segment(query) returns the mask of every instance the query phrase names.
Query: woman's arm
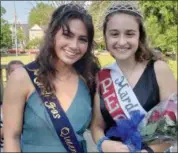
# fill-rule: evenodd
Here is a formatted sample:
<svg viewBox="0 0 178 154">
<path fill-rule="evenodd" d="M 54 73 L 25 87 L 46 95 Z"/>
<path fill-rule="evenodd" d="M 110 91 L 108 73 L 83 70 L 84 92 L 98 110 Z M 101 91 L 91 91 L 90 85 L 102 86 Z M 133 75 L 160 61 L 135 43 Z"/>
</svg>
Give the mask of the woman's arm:
<svg viewBox="0 0 178 154">
<path fill-rule="evenodd" d="M 174 77 L 172 72 L 167 63 L 163 61 L 156 61 L 154 67 L 155 71 L 158 84 L 160 93 L 160 101 L 163 101 L 168 99 L 169 98 L 171 94 L 176 93 L 177 93 L 177 82 Z"/>
<path fill-rule="evenodd" d="M 24 107 L 26 99 L 28 93 L 27 82 L 26 84 L 27 77 L 26 73 L 24 69 L 25 68 L 20 68 L 16 70 L 10 76 L 5 89 L 3 100 L 3 118 L 4 138 L 4 152 L 20 152 L 20 138 L 21 134 L 23 117 Z"/>
<path fill-rule="evenodd" d="M 100 107 L 100 99 L 98 93 L 96 93 L 94 101 L 94 103 L 93 116 L 91 126 L 92 136 L 96 144 L 103 136 L 105 136 L 104 132 L 105 126 L 105 124 L 101 114 Z M 106 140 L 102 143 L 101 147 L 103 152 L 129 152 L 129 151 L 126 145 L 122 144 L 123 143 L 116 141 Z"/>
<path fill-rule="evenodd" d="M 104 132 L 105 124 L 100 111 L 100 105 L 99 98 L 98 94 L 96 94 L 94 100 L 93 116 L 91 124 L 91 129 L 93 138 L 96 144 L 98 141 L 98 140 L 104 136 Z"/>
<path fill-rule="evenodd" d="M 162 61 L 157 61 L 156 63 L 155 61 L 154 67 L 156 75 L 157 81 L 159 87 L 160 95 L 160 101 L 163 101 L 169 98 L 170 95 L 174 93 L 177 93 L 177 83 L 174 77 L 172 72 L 166 62 Z M 149 146 L 153 149 L 154 152 L 162 152 L 169 148 L 170 144 L 166 143 L 160 143 L 162 144 L 157 144 Z"/>
</svg>

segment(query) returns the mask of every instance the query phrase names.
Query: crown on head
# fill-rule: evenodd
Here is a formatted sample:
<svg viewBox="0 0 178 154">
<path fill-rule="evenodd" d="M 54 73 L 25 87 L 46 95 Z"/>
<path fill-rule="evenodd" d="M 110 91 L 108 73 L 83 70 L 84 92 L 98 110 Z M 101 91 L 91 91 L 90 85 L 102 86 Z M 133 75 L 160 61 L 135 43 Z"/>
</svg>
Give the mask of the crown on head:
<svg viewBox="0 0 178 154">
<path fill-rule="evenodd" d="M 78 12 L 82 13 L 86 15 L 88 15 L 88 13 L 86 9 L 82 6 L 78 4 L 74 3 L 70 2 L 72 3 L 65 4 L 65 5 L 61 13 L 62 16 L 64 14 L 66 10 L 70 10 L 68 11 L 72 10 L 70 11 L 74 10 Z"/>
<path fill-rule="evenodd" d="M 141 13 L 137 8 L 137 6 L 136 2 L 130 1 L 117 1 L 119 2 L 115 2 L 110 5 L 112 6 L 108 8 L 105 13 L 105 17 L 106 17 L 110 14 L 115 12 L 124 11 L 131 12 L 138 15 L 138 16 L 143 17 Z"/>
</svg>

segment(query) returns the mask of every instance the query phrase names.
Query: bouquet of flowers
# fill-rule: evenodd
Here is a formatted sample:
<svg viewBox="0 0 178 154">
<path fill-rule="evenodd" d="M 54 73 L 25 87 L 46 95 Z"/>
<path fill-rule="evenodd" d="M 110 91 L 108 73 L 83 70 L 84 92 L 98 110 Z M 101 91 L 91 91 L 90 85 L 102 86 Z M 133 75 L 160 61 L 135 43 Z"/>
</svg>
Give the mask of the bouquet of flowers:
<svg viewBox="0 0 178 154">
<path fill-rule="evenodd" d="M 164 143 L 162 142 L 166 143 L 166 142 L 172 145 L 173 144 L 177 141 L 177 132 L 178 128 L 177 113 L 177 95 L 174 94 L 166 101 L 161 102 L 150 111 L 148 113 L 145 117 L 142 122 L 142 124 L 139 129 L 142 137 L 142 141 L 150 145 L 151 144 Z"/>
<path fill-rule="evenodd" d="M 120 119 L 116 121 L 116 125 L 115 127 L 111 127 L 106 134 L 107 137 L 119 137 L 123 143 L 125 143 L 128 147 L 131 152 L 136 152 L 141 151 L 143 145 L 146 144 L 151 145 L 149 144 L 166 143 L 166 142 L 170 144 L 170 146 L 174 144 L 177 140 L 177 132 L 178 128 L 177 115 L 177 94 L 173 94 L 168 100 L 161 102 L 148 112 L 145 116 L 142 114 L 137 110 L 130 113 L 131 117 L 130 119 Z"/>
</svg>

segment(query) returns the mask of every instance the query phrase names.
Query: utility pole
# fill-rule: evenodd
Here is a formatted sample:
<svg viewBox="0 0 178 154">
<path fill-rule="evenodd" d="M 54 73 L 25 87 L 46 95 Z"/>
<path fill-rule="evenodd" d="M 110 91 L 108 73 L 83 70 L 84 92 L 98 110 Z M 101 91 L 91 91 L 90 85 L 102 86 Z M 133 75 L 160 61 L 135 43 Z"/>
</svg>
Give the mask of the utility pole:
<svg viewBox="0 0 178 154">
<path fill-rule="evenodd" d="M 15 34 L 15 37 L 14 35 L 15 39 L 15 44 L 16 52 L 16 56 L 18 56 L 17 45 L 17 33 L 16 20 L 16 13 L 15 0 L 14 3 L 14 24 L 15 32 L 14 30 Z"/>
</svg>

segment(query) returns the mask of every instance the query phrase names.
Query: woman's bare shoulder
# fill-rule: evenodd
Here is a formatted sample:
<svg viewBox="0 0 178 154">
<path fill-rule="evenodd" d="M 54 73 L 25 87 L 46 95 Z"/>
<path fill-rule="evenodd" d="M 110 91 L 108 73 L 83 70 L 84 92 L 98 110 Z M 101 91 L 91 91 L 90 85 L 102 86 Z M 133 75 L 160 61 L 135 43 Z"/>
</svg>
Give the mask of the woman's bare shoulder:
<svg viewBox="0 0 178 154">
<path fill-rule="evenodd" d="M 26 68 L 20 67 L 22 68 L 18 68 L 13 71 L 9 77 L 7 82 L 7 86 L 5 87 L 9 87 L 6 89 L 10 89 L 8 88 L 12 89 L 16 88 L 17 90 L 17 87 L 20 92 L 20 90 L 25 92 L 26 93 L 30 93 L 28 92 L 32 91 L 33 87 L 31 80 L 26 70 L 24 69 Z"/>
<path fill-rule="evenodd" d="M 173 73 L 169 66 L 165 61 L 159 60 L 155 62 L 154 65 L 155 72 L 158 79 L 162 79 L 166 81 L 166 79 L 169 80 L 175 79 L 173 75 Z"/>
<path fill-rule="evenodd" d="M 168 71 L 171 71 L 168 65 L 165 61 L 159 60 L 157 60 L 154 64 L 155 71 L 159 72 L 163 72 L 164 73 Z"/>
<path fill-rule="evenodd" d="M 171 70 L 169 66 L 166 62 L 159 60 L 160 61 L 156 61 L 154 65 L 154 69 L 155 69 L 156 76 L 160 91 L 161 100 L 164 100 L 170 96 L 171 94 L 176 92 L 177 94 L 177 83 L 172 71 Z"/>
<path fill-rule="evenodd" d="M 20 67 L 16 69 L 10 74 L 12 75 L 10 75 L 8 80 L 12 82 L 21 82 L 25 81 L 29 79 L 27 71 L 24 69 L 26 68 Z"/>
</svg>

